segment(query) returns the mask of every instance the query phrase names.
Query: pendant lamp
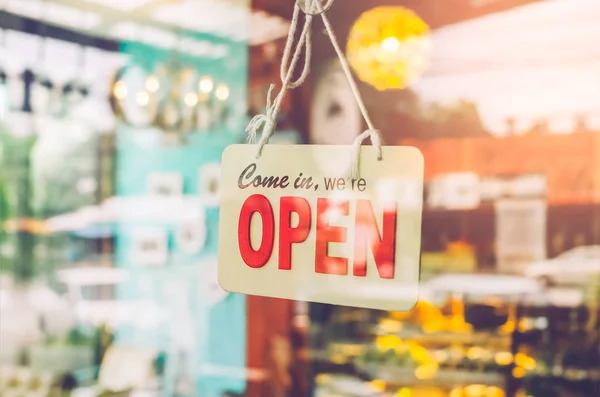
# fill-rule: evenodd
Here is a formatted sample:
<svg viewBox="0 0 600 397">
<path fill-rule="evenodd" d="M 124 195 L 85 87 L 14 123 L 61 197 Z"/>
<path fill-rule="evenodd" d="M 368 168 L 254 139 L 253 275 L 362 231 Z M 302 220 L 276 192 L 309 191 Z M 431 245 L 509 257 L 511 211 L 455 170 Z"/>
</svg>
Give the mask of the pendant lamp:
<svg viewBox="0 0 600 397">
<path fill-rule="evenodd" d="M 430 28 L 421 18 L 412 11 L 406 8 L 398 6 L 384 6 L 374 8 L 363 13 L 351 28 L 347 45 L 347 56 L 350 64 L 361 81 L 371 85 L 381 91 L 391 89 L 402 89 L 406 88 L 416 81 L 428 67 L 430 50 L 432 46 L 430 38 Z"/>
</svg>

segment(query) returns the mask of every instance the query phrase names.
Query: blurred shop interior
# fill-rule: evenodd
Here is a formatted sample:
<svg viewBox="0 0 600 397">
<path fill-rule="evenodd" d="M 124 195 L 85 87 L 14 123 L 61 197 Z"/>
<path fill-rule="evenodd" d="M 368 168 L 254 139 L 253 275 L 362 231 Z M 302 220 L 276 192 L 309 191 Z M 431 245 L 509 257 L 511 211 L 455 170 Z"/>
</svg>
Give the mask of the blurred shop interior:
<svg viewBox="0 0 600 397">
<path fill-rule="evenodd" d="M 0 0 L 0 396 L 397 397 L 597 397 L 600 393 L 600 45 L 600 2 L 593 0 L 336 0 L 328 13 L 370 111 L 387 145 L 415 145 L 425 156 L 420 301 L 410 313 L 387 312 L 230 294 L 220 289 L 216 278 L 221 153 L 227 145 L 246 142 L 245 128 L 250 118 L 264 111 L 270 84 L 279 81 L 281 62 L 294 5 L 294 0 Z M 272 144 L 350 144 L 365 128 L 350 88 L 319 19 L 315 17 L 311 74 L 306 84 L 291 91 L 284 101 Z"/>
</svg>

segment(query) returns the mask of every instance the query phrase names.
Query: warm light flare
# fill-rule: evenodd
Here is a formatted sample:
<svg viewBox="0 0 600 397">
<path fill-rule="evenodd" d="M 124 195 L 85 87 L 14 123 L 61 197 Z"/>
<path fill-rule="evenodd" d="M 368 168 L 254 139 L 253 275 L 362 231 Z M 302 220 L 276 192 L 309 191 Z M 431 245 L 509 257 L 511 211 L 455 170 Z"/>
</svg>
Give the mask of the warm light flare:
<svg viewBox="0 0 600 397">
<path fill-rule="evenodd" d="M 397 52 L 400 47 L 400 43 L 398 39 L 394 37 L 389 37 L 385 39 L 384 39 L 382 43 L 382 47 L 384 51 L 391 52 L 395 52 L 396 50 Z"/>
<path fill-rule="evenodd" d="M 347 53 L 349 62 L 361 80 L 381 90 L 406 88 L 420 78 L 429 65 L 429 55 L 432 47 L 429 35 L 430 30 L 428 25 L 415 13 L 403 7 L 395 6 L 383 6 L 374 8 L 362 14 L 351 29 L 347 46 Z"/>
<path fill-rule="evenodd" d="M 211 92 L 214 88 L 214 84 L 211 78 L 209 77 L 204 77 L 200 80 L 199 85 L 199 90 L 203 93 L 207 94 Z"/>
<path fill-rule="evenodd" d="M 158 91 L 160 87 L 160 83 L 158 79 L 154 76 L 151 76 L 147 79 L 146 84 L 146 88 L 149 92 L 153 92 L 153 93 Z"/>
<path fill-rule="evenodd" d="M 128 89 L 125 83 L 121 81 L 119 81 L 114 85 L 113 89 L 113 93 L 116 98 L 121 100 L 122 99 L 126 98 L 128 94 Z"/>
<path fill-rule="evenodd" d="M 193 107 L 197 105 L 198 101 L 198 97 L 196 94 L 192 93 L 189 93 L 185 96 L 184 101 L 187 107 Z"/>
<path fill-rule="evenodd" d="M 216 88 L 215 96 L 221 101 L 225 101 L 229 98 L 230 94 L 229 88 L 225 85 L 221 85 Z"/>
<path fill-rule="evenodd" d="M 141 106 L 146 106 L 149 104 L 150 100 L 149 94 L 147 92 L 143 91 L 136 94 L 136 102 Z"/>
</svg>

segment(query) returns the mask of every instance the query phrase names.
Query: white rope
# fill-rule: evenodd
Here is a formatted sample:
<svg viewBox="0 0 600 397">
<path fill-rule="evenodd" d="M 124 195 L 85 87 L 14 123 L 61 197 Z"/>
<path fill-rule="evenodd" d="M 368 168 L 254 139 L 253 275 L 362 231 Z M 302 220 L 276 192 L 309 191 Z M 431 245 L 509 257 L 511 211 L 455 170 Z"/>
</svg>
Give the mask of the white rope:
<svg viewBox="0 0 600 397">
<path fill-rule="evenodd" d="M 256 158 L 260 157 L 262 150 L 272 136 L 275 131 L 277 117 L 283 100 L 287 90 L 295 88 L 302 84 L 306 79 L 310 70 L 310 64 L 312 49 L 311 33 L 312 15 L 306 15 L 305 23 L 291 62 L 287 65 L 290 56 L 298 22 L 300 13 L 300 8 L 296 5 L 294 9 L 294 15 L 292 20 L 280 71 L 282 82 L 282 87 L 279 93 L 273 102 L 271 101 L 273 91 L 275 87 L 272 83 L 268 91 L 266 113 L 255 116 L 250 122 L 246 130 L 249 142 L 254 143 L 259 129 L 262 127 L 262 133 L 261 138 L 258 143 Z M 296 66 L 304 46 L 306 47 L 306 52 L 305 61 L 302 73 L 298 80 L 291 82 Z"/>
<path fill-rule="evenodd" d="M 263 149 L 275 131 L 277 117 L 287 89 L 297 88 L 305 81 L 310 70 L 310 64 L 312 52 L 311 28 L 313 11 L 319 12 L 331 42 L 335 50 L 359 108 L 367 125 L 368 129 L 357 137 L 352 145 L 350 167 L 348 173 L 349 178 L 355 180 L 359 178 L 360 162 L 360 152 L 363 141 L 369 137 L 377 153 L 377 160 L 382 160 L 381 136 L 379 131 L 374 127 L 349 66 L 348 62 L 339 44 L 334 31 L 320 4 L 320 0 L 305 0 L 310 3 L 305 14 L 306 20 L 299 40 L 291 62 L 289 60 L 291 54 L 299 19 L 300 9 L 298 2 L 304 0 L 298 0 L 294 8 L 294 12 L 282 61 L 280 75 L 282 82 L 282 88 L 274 102 L 270 101 L 275 86 L 271 85 L 268 93 L 266 113 L 254 117 L 250 122 L 246 130 L 249 142 L 255 142 L 258 131 L 262 126 L 262 135 L 258 143 L 257 158 L 261 155 Z M 295 81 L 291 81 L 296 66 L 304 46 L 306 47 L 305 54 L 305 62 L 301 76 Z"/>
<path fill-rule="evenodd" d="M 375 127 L 370 117 L 349 66 L 348 62 L 342 50 L 339 45 L 336 35 L 325 13 L 321 13 L 321 17 L 330 38 L 332 44 L 338 56 L 342 67 L 363 117 L 369 128 L 356 138 L 352 146 L 351 161 L 348 176 L 351 180 L 355 180 L 359 178 L 360 162 L 360 151 L 362 143 L 366 138 L 371 137 L 371 142 L 377 152 L 377 160 L 381 162 L 382 158 L 381 137 L 380 133 Z"/>
<path fill-rule="evenodd" d="M 294 82 L 288 82 L 287 87 L 293 89 L 303 84 L 307 77 L 310 70 L 311 59 L 312 55 L 312 31 L 310 28 L 312 21 L 312 15 L 307 15 L 306 22 L 302 34 L 306 36 L 306 40 L 304 42 L 301 35 L 298 46 L 300 49 L 305 42 L 306 44 L 305 61 L 303 71 L 299 79 Z M 288 66 L 289 58 L 294 39 L 300 12 L 299 7 L 295 7 L 292 21 L 290 26 L 290 30 L 286 44 L 280 68 L 280 78 L 282 82 L 286 81 L 288 72 L 295 67 L 295 63 Z M 294 56 L 297 62 L 300 53 L 298 49 Z"/>
</svg>

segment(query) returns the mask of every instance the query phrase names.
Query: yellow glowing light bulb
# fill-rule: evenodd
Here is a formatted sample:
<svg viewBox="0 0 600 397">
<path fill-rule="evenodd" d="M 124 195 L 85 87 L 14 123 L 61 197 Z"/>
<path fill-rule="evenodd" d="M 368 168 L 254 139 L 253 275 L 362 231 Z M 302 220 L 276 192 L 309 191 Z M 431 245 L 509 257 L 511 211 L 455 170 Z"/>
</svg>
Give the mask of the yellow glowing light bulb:
<svg viewBox="0 0 600 397">
<path fill-rule="evenodd" d="M 430 28 L 419 16 L 409 9 L 398 6 L 379 6 L 364 12 L 354 24 L 349 33 L 346 51 L 348 61 L 360 79 L 379 90 L 396 89 L 403 89 L 419 79 L 428 67 L 431 49 Z"/>
<path fill-rule="evenodd" d="M 158 91 L 160 87 L 160 83 L 158 79 L 154 76 L 150 76 L 146 81 L 146 89 L 150 92 L 156 92 Z"/>
<path fill-rule="evenodd" d="M 395 37 L 388 37 L 382 41 L 382 49 L 387 52 L 397 52 L 400 47 L 400 41 Z"/>
<path fill-rule="evenodd" d="M 466 387 L 465 386 L 464 392 L 467 397 L 483 397 L 487 391 L 487 387 L 484 385 L 473 384 Z"/>
<path fill-rule="evenodd" d="M 512 372 L 513 373 L 513 377 L 519 379 L 524 377 L 525 375 L 525 369 L 520 367 L 515 367 Z"/>
<path fill-rule="evenodd" d="M 228 99 L 230 94 L 229 88 L 228 87 L 224 85 L 221 85 L 216 88 L 215 96 L 221 101 L 224 101 Z"/>
<path fill-rule="evenodd" d="M 516 365 L 525 369 L 531 370 L 535 368 L 536 366 L 536 362 L 534 358 L 530 357 L 525 354 L 520 352 L 515 355 L 514 361 Z"/>
<path fill-rule="evenodd" d="M 125 83 L 121 81 L 120 81 L 115 84 L 113 88 L 113 92 L 114 94 L 117 99 L 124 99 L 128 94 L 128 89 Z"/>
<path fill-rule="evenodd" d="M 471 360 L 477 360 L 481 358 L 484 354 L 484 349 L 483 349 L 479 347 L 475 346 L 470 348 L 467 351 L 467 357 Z"/>
<path fill-rule="evenodd" d="M 506 366 L 512 363 L 513 361 L 513 357 L 512 353 L 508 352 L 497 352 L 495 355 L 495 362 L 499 365 Z"/>
<path fill-rule="evenodd" d="M 150 100 L 149 94 L 147 92 L 143 91 L 136 94 L 136 102 L 141 106 L 147 106 Z"/>
<path fill-rule="evenodd" d="M 486 390 L 485 397 L 504 397 L 505 395 L 504 391 L 500 388 L 495 386 L 488 386 Z"/>
<path fill-rule="evenodd" d="M 199 84 L 199 88 L 201 92 L 206 94 L 210 93 L 213 89 L 214 88 L 214 84 L 211 78 L 209 77 L 205 77 L 200 80 Z"/>
<path fill-rule="evenodd" d="M 184 101 L 187 107 L 193 107 L 197 105 L 198 101 L 198 97 L 196 94 L 192 93 L 189 93 L 185 96 Z"/>
</svg>

